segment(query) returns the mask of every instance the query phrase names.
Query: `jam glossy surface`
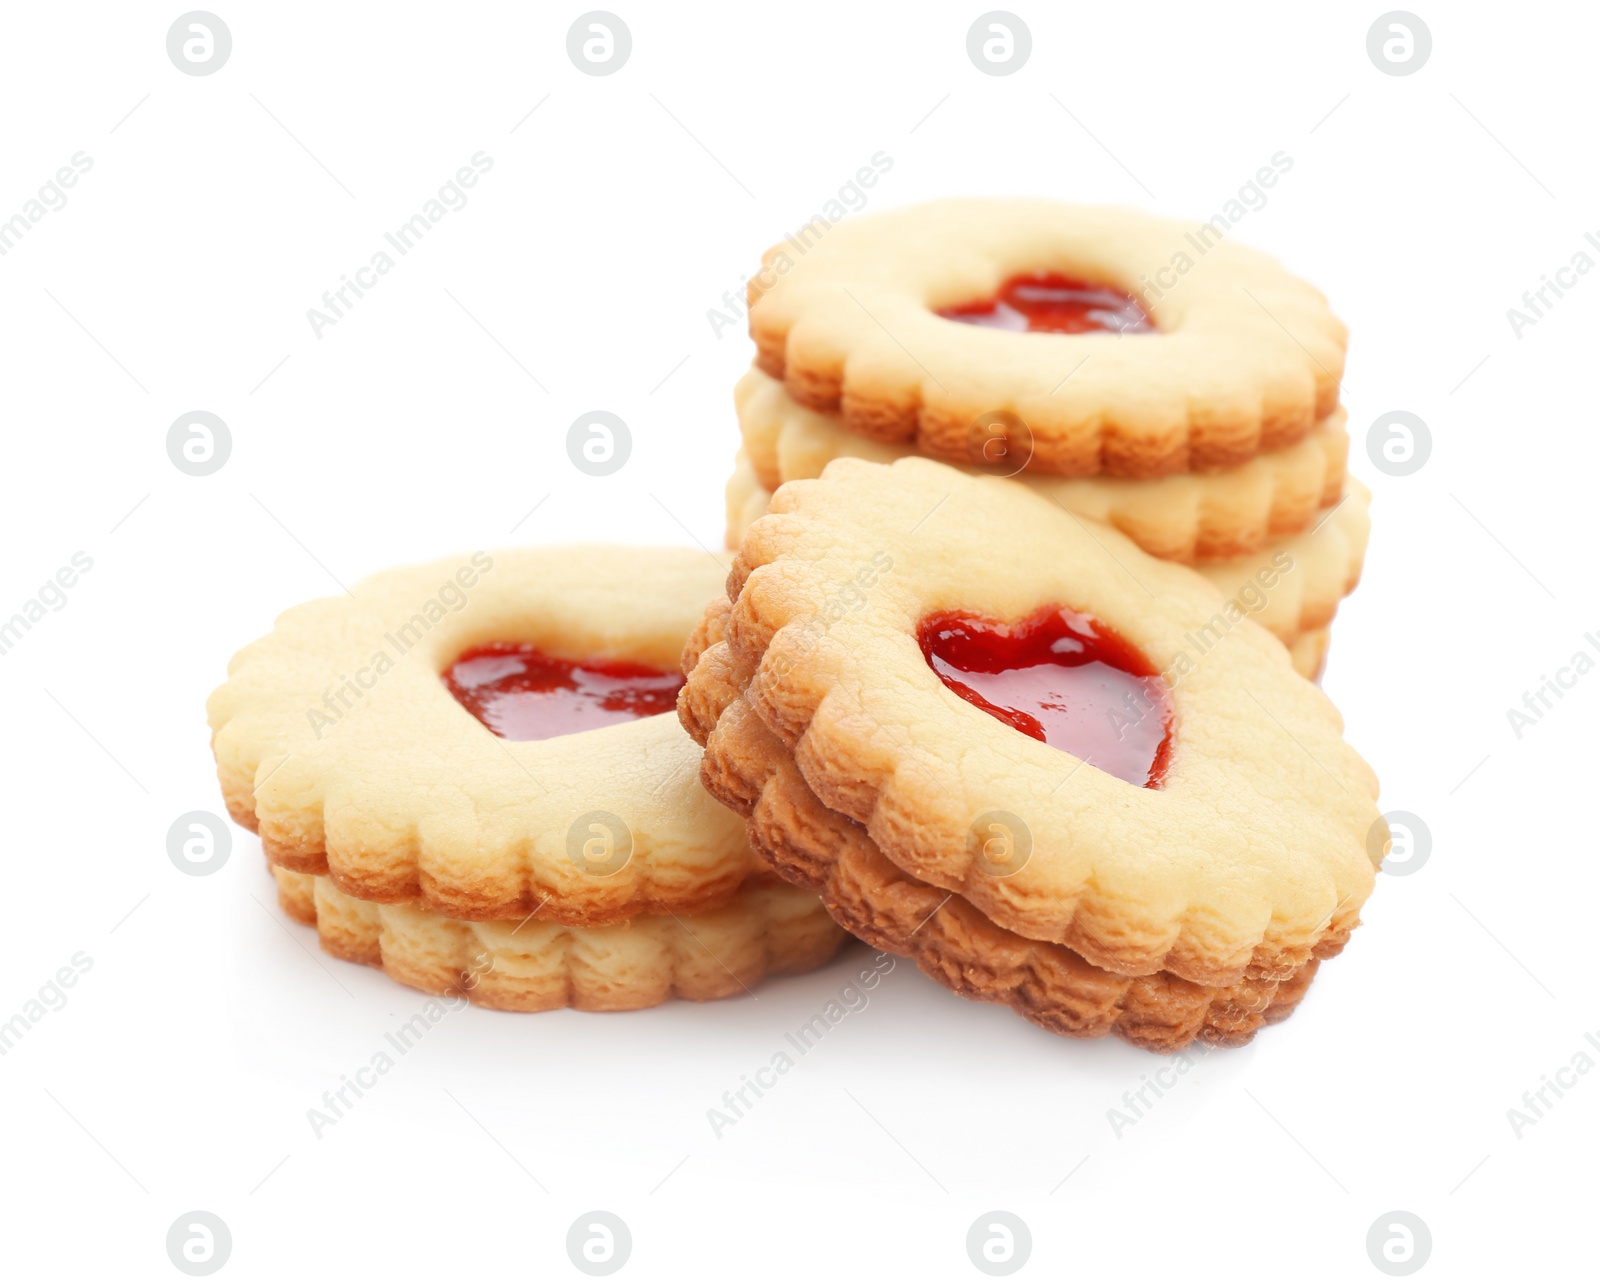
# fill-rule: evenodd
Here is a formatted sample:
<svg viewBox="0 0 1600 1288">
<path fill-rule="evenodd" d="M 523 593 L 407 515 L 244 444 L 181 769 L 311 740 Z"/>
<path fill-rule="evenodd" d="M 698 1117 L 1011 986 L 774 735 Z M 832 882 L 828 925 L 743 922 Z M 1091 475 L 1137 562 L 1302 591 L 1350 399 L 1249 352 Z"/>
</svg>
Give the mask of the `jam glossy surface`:
<svg viewBox="0 0 1600 1288">
<path fill-rule="evenodd" d="M 527 644 L 493 643 L 464 652 L 441 676 L 455 699 L 496 735 L 514 741 L 538 740 L 589 730 L 672 711 L 685 678 L 678 672 L 664 672 L 633 663 L 597 660 L 577 661 L 553 657 Z"/>
<path fill-rule="evenodd" d="M 1155 328 L 1136 300 L 1113 287 L 1086 282 L 1055 273 L 1029 273 L 1016 275 L 1004 282 L 993 298 L 938 311 L 940 316 L 960 322 L 1004 330 L 1076 334 L 1098 332 L 1124 333 L 1152 333 Z"/>
<path fill-rule="evenodd" d="M 1104 771 L 1141 787 L 1159 787 L 1172 754 L 1172 700 L 1155 669 L 1135 647 L 1086 615 L 1051 606 L 1010 625 L 962 613 L 938 613 L 919 624 L 918 639 L 930 667 L 955 694 L 1016 730 L 1087 761 Z"/>
</svg>

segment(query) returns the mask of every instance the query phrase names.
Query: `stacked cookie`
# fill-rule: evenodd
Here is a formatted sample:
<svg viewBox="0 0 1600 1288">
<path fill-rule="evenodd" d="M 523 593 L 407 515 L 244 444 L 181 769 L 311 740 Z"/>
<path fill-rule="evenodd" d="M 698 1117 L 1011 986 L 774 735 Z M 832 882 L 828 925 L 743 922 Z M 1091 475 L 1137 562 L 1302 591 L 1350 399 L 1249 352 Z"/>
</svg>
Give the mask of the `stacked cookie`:
<svg viewBox="0 0 1600 1288">
<path fill-rule="evenodd" d="M 341 958 L 377 966 L 402 983 L 492 1008 L 622 1010 L 651 1006 L 672 996 L 704 1000 L 744 993 L 768 974 L 810 970 L 831 959 L 846 938 L 816 898 L 783 882 L 752 852 L 739 819 L 709 798 L 697 782 L 699 754 L 674 715 L 679 652 L 723 573 L 702 551 L 572 547 L 487 554 L 381 574 L 358 584 L 349 596 L 308 603 L 281 615 L 272 633 L 238 653 L 207 707 L 223 794 L 234 821 L 259 832 L 286 913 L 317 928 L 323 948 Z"/>
<path fill-rule="evenodd" d="M 1153 558 L 1111 527 L 1077 517 L 1036 488 L 909 457 L 888 466 L 841 458 L 816 480 L 787 483 L 745 534 L 727 586 L 685 651 L 680 718 L 706 752 L 701 776 L 710 793 L 748 818 L 750 840 L 783 876 L 819 892 L 840 924 L 879 948 L 913 958 L 926 974 L 965 997 L 1006 1004 L 1045 1028 L 1079 1037 L 1113 1033 L 1153 1050 L 1239 1043 L 1294 1009 L 1321 962 L 1345 946 L 1388 843 L 1372 771 L 1345 743 L 1333 704 L 1295 671 L 1283 646 L 1237 607 L 1220 611 L 1213 586 L 1176 563 Z"/>
<path fill-rule="evenodd" d="M 1303 675 L 1319 673 L 1334 612 L 1359 579 L 1368 533 L 1368 492 L 1345 472 L 1348 443 L 1339 397 L 1346 333 L 1319 293 L 1265 256 L 1228 242 L 1214 226 L 1191 227 L 1140 213 L 1029 201 L 951 200 L 845 222 L 798 254 L 792 242 L 770 250 L 749 289 L 756 361 L 735 392 L 743 445 L 726 493 L 731 546 L 785 482 L 816 477 L 831 460 L 849 457 L 885 462 L 920 453 L 972 472 L 1016 477 L 1073 515 L 1111 525 L 1156 558 L 1189 565 L 1286 644 Z"/>
</svg>

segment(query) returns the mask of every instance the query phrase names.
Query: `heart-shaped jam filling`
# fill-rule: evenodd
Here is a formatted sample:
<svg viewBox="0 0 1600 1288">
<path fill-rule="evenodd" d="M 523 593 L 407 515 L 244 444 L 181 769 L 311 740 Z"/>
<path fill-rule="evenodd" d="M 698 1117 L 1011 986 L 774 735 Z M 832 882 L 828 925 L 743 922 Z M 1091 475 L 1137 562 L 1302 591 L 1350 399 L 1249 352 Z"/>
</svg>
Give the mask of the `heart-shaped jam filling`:
<svg viewBox="0 0 1600 1288">
<path fill-rule="evenodd" d="M 553 657 L 527 644 L 492 643 L 466 651 L 444 672 L 442 679 L 456 700 L 497 736 L 515 741 L 538 740 L 589 730 L 673 711 L 685 676 L 632 663 L 600 660 L 576 661 Z"/>
<path fill-rule="evenodd" d="M 941 310 L 938 315 L 955 321 L 1015 332 L 1031 331 L 1075 334 L 1097 332 L 1146 333 L 1155 331 L 1154 325 L 1136 300 L 1116 288 L 1090 283 L 1053 272 L 1023 273 L 1007 279 L 992 298 Z"/>
<path fill-rule="evenodd" d="M 1058 607 L 1047 607 L 1012 625 L 961 613 L 942 613 L 925 618 L 918 628 L 919 642 L 930 667 L 954 693 L 1012 728 L 1087 761 L 1099 769 L 1139 786 L 1160 786 L 1172 753 L 1172 701 L 1154 666 L 1135 647 L 1089 616 Z"/>
</svg>

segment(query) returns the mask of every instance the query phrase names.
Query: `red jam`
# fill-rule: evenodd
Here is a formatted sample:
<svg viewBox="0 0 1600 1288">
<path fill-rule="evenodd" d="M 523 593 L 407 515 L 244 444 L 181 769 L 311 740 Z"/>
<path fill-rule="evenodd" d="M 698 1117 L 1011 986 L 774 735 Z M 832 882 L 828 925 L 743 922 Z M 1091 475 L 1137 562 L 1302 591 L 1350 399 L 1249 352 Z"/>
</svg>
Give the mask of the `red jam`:
<svg viewBox="0 0 1600 1288">
<path fill-rule="evenodd" d="M 1156 329 L 1136 300 L 1113 287 L 1089 283 L 1054 272 L 1016 274 L 1001 285 L 994 298 L 940 310 L 938 315 L 960 322 L 1015 332 L 1027 331 L 1077 334 L 1094 332 L 1147 333 Z"/>
<path fill-rule="evenodd" d="M 955 694 L 1016 730 L 1087 761 L 1099 769 L 1136 785 L 1159 787 L 1172 755 L 1172 702 L 1155 669 L 1135 647 L 1086 615 L 1050 606 L 1012 625 L 958 613 L 936 614 L 921 622 L 918 639 L 930 667 Z"/>
<path fill-rule="evenodd" d="M 547 739 L 673 711 L 684 675 L 626 662 L 596 660 L 578 661 L 552 657 L 527 644 L 491 643 L 462 653 L 441 678 L 456 700 L 496 735 L 515 741 Z"/>
</svg>

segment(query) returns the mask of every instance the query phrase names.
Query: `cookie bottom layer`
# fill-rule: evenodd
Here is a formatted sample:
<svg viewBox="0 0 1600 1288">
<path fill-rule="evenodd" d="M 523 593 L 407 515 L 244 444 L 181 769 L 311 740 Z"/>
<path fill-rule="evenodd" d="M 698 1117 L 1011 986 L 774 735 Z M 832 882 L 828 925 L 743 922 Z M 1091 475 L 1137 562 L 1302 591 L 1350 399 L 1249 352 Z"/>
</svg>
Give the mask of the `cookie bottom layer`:
<svg viewBox="0 0 1600 1288">
<path fill-rule="evenodd" d="M 1116 527 L 1153 556 L 1189 564 L 1235 558 L 1270 549 L 1276 539 L 1305 531 L 1316 522 L 1318 512 L 1337 504 L 1343 491 L 1349 442 L 1343 409 L 1320 422 L 1306 439 L 1217 474 L 1193 473 L 1138 480 L 1112 477 L 1068 478 L 1026 471 L 1015 476 L 1074 513 Z M 835 417 L 815 412 L 792 401 L 782 383 L 753 367 L 734 388 L 744 450 L 762 488 L 774 492 L 784 481 L 817 478 L 832 460 L 850 456 L 885 463 L 917 452 L 911 443 L 886 443 L 851 434 Z"/>
<path fill-rule="evenodd" d="M 1213 1046 L 1242 1046 L 1263 1025 L 1285 1020 L 1308 990 L 1321 959 L 1337 954 L 1348 934 L 1328 936 L 1283 979 L 1250 973 L 1235 986 L 1209 988 L 1164 971 L 1130 978 L 1095 966 L 1065 946 L 1033 940 L 997 926 L 964 898 L 919 880 L 893 865 L 859 825 L 825 806 L 814 794 L 785 748 L 713 666 L 695 669 L 680 698 L 680 718 L 706 750 L 701 779 L 712 795 L 747 818 L 751 844 L 782 877 L 819 894 L 837 923 L 875 948 L 911 958 L 923 973 L 964 997 L 1008 1006 L 1033 1023 L 1062 1035 L 1090 1038 L 1113 1034 L 1149 1051 L 1172 1052 L 1197 1042 Z"/>
<path fill-rule="evenodd" d="M 297 921 L 316 927 L 322 948 L 336 958 L 377 967 L 399 983 L 433 994 L 465 996 L 472 1005 L 505 1011 L 536 1012 L 568 1007 L 589 1011 L 623 1011 L 652 1007 L 674 997 L 697 1001 L 717 1000 L 747 991 L 770 975 L 802 974 L 832 960 L 847 937 L 814 895 L 768 878 L 749 879 L 728 904 L 709 912 L 641 916 L 613 926 L 576 928 L 538 920 L 463 922 L 412 905 L 371 903 L 342 893 L 329 880 L 273 866 L 281 908 Z"/>
</svg>

